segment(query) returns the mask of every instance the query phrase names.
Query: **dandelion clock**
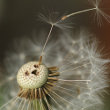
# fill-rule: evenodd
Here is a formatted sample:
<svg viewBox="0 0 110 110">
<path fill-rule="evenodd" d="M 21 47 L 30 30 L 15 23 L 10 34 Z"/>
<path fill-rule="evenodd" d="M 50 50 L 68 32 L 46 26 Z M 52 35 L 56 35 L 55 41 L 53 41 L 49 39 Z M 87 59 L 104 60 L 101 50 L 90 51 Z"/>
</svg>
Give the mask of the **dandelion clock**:
<svg viewBox="0 0 110 110">
<path fill-rule="evenodd" d="M 72 31 L 65 31 L 65 29 L 69 30 L 70 27 L 66 20 L 78 14 L 86 13 L 90 13 L 96 11 L 97 16 L 101 15 L 107 20 L 109 21 L 109 16 L 104 13 L 99 7 L 99 0 L 93 1 L 94 2 L 89 1 L 95 6 L 92 8 L 83 10 L 65 15 L 60 18 L 54 22 L 52 18 L 49 18 L 40 13 L 40 19 L 45 22 L 49 24 L 50 28 L 49 32 L 39 32 L 38 37 L 34 36 L 34 41 L 26 37 L 19 38 L 13 47 L 14 47 L 16 51 L 7 51 L 7 55 L 4 60 L 5 64 L 5 69 L 8 74 L 6 78 L 5 76 L 3 81 L 1 78 L 0 85 L 0 97 L 3 101 L 0 105 L 0 110 L 102 110 L 104 105 L 102 96 L 106 93 L 106 89 L 108 86 L 107 71 L 107 65 L 109 62 L 109 60 L 103 58 L 101 51 L 98 47 L 98 43 L 96 39 L 93 35 L 86 30 L 82 29 L 77 30 L 77 34 Z M 52 35 L 55 27 L 61 30 L 61 34 L 56 34 L 57 38 L 56 40 Z M 40 39 L 42 39 L 43 44 L 42 44 Z M 10 91 L 7 94 L 6 91 Z"/>
</svg>

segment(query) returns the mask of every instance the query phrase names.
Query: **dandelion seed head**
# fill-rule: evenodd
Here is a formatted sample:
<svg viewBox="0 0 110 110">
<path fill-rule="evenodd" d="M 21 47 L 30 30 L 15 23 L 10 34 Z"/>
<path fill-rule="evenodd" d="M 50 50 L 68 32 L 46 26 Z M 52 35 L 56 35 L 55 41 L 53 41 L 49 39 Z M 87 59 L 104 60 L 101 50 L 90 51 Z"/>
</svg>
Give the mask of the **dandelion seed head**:
<svg viewBox="0 0 110 110">
<path fill-rule="evenodd" d="M 17 81 L 20 87 L 27 89 L 32 89 L 41 87 L 47 80 L 48 76 L 48 70 L 46 66 L 44 65 L 39 65 L 39 62 L 30 62 L 22 66 L 18 72 L 17 77 Z"/>
</svg>

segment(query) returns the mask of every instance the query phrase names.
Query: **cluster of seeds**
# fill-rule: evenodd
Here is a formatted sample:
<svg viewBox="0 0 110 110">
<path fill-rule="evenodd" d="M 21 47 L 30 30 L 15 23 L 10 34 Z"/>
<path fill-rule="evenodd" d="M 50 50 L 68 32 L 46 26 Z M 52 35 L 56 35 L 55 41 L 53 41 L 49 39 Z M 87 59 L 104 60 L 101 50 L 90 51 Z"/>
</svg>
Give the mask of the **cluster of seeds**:
<svg viewBox="0 0 110 110">
<path fill-rule="evenodd" d="M 56 67 L 49 67 L 49 68 L 47 67 L 43 64 L 39 64 L 39 62 L 34 61 L 23 65 L 18 72 L 17 77 L 17 81 L 20 87 L 20 90 L 18 94 L 19 97 L 23 97 L 27 99 L 37 99 L 41 98 L 40 99 L 50 92 L 51 92 L 52 89 L 55 83 L 58 79 L 57 77 L 59 76 L 59 72 L 57 72 L 58 68 Z"/>
</svg>

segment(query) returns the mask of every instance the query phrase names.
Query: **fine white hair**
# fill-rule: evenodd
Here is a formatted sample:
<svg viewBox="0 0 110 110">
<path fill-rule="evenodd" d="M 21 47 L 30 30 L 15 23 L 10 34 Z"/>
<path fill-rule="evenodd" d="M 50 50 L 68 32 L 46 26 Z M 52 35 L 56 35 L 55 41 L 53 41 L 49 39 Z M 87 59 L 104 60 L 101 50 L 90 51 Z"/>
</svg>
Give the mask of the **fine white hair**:
<svg viewBox="0 0 110 110">
<path fill-rule="evenodd" d="M 56 38 L 52 37 L 45 50 L 44 54 L 43 63 L 48 66 L 57 66 L 59 69 L 60 74 L 59 79 L 59 80 L 53 90 L 53 94 L 49 93 L 50 100 L 52 104 L 52 108 L 55 110 L 58 110 L 62 108 L 64 110 L 101 110 L 103 107 L 103 99 L 102 97 L 105 91 L 105 88 L 108 87 L 107 81 L 107 64 L 110 60 L 105 60 L 101 54 L 100 49 L 98 48 L 96 39 L 92 36 L 89 32 L 80 30 L 76 33 L 78 34 L 64 32 Z M 20 67 L 25 63 L 29 61 L 37 61 L 39 58 L 41 52 L 42 46 L 43 38 L 46 33 L 40 35 L 36 37 L 35 35 L 31 40 L 27 37 L 23 37 L 15 42 L 14 48 L 12 51 L 8 52 L 4 61 L 5 66 L 7 74 L 8 77 L 5 78 L 6 82 L 0 87 L 4 87 L 6 91 L 8 88 L 8 93 L 4 93 L 8 100 L 8 98 L 15 96 L 16 93 L 18 89 L 16 83 L 15 84 L 16 80 L 15 81 L 16 74 Z M 88 81 L 83 82 L 83 79 Z M 74 80 L 82 80 L 82 81 L 76 81 Z M 10 108 L 10 106 L 7 107 Z"/>
</svg>

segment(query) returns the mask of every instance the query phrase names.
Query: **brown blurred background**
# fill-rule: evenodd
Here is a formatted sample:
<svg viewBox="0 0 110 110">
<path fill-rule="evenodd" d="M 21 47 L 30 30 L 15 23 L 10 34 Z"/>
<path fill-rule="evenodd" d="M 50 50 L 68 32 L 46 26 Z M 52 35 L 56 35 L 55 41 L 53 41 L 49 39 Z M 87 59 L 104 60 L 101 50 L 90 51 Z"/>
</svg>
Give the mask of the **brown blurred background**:
<svg viewBox="0 0 110 110">
<path fill-rule="evenodd" d="M 37 15 L 40 13 L 44 13 L 47 12 L 47 13 L 55 11 L 55 12 L 59 12 L 60 15 L 62 15 L 65 13 L 69 13 L 93 7 L 88 3 L 88 0 L 0 0 L 0 58 L 1 64 L 5 53 L 11 46 L 12 42 L 15 37 L 30 36 L 30 38 L 33 31 L 34 30 L 38 31 L 44 27 L 44 26 L 43 23 L 39 22 Z M 71 23 L 72 21 L 75 25 L 76 29 L 80 28 L 81 25 L 81 27 L 85 27 L 89 30 L 96 35 L 100 42 L 100 46 L 105 48 L 104 49 L 105 53 L 106 53 L 108 58 L 110 58 L 110 23 L 109 23 L 104 20 L 103 19 L 103 24 L 100 28 L 97 24 L 97 22 L 94 22 L 93 17 L 94 19 L 93 12 L 89 12 L 90 13 L 85 13 L 71 18 Z M 103 0 L 103 2 L 101 5 L 104 9 L 104 11 L 110 15 L 110 0 Z M 110 96 L 108 95 L 105 103 L 107 103 L 108 104 L 104 110 L 110 110 L 109 106 L 110 100 Z M 48 29 L 48 27 L 46 27 L 44 28 Z"/>
<path fill-rule="evenodd" d="M 9 46 L 11 42 L 14 37 L 20 37 L 24 35 L 28 35 L 31 34 L 33 29 L 39 30 L 39 29 L 43 27 L 37 19 L 38 17 L 36 16 L 40 13 L 47 13 L 55 11 L 56 12 L 60 12 L 58 13 L 62 15 L 65 13 L 69 13 L 80 10 L 92 7 L 88 2 L 88 0 L 0 0 L 0 53 L 0 58 L 3 57 L 3 51 L 6 51 L 8 48 L 8 44 Z M 103 19 L 103 23 L 102 27 L 98 27 L 98 26 L 94 20 L 93 21 L 94 16 L 92 16 L 94 12 L 90 12 L 90 13 L 81 14 L 71 18 L 72 19 L 71 22 L 75 23 L 76 28 L 77 27 L 79 26 L 83 27 L 83 26 L 88 28 L 91 32 L 95 33 L 95 35 L 103 42 L 101 43 L 105 45 L 104 46 L 108 51 L 109 54 L 109 48 L 110 49 L 109 45 L 110 37 L 109 38 L 110 32 L 110 25 L 107 21 L 106 23 Z M 108 0 L 103 0 L 103 3 L 101 4 L 101 8 L 102 6 L 106 12 L 110 14 L 110 1 Z M 89 14 L 91 13 L 91 15 Z"/>
</svg>

